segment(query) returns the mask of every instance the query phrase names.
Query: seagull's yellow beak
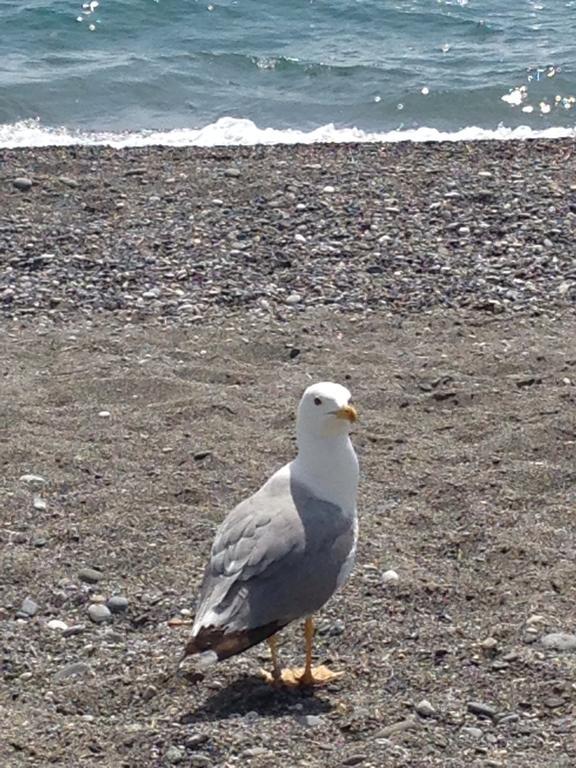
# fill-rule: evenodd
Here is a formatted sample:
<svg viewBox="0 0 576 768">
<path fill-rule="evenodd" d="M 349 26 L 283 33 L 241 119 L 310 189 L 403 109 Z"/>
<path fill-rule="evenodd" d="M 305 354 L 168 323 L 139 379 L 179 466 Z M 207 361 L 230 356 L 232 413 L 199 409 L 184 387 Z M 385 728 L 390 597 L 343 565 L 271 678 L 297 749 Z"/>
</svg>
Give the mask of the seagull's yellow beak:
<svg viewBox="0 0 576 768">
<path fill-rule="evenodd" d="M 358 414 L 355 408 L 351 405 L 345 405 L 336 412 L 336 417 L 340 419 L 346 420 L 352 423 L 356 422 L 358 419 Z"/>
</svg>

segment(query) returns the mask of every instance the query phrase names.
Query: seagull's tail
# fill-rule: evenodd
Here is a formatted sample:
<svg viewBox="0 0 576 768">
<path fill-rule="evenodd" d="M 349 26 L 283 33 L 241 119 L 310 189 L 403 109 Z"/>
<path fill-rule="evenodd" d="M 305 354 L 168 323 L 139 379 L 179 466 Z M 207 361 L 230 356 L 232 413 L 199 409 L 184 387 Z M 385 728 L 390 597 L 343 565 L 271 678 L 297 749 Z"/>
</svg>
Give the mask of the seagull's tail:
<svg viewBox="0 0 576 768">
<path fill-rule="evenodd" d="M 271 636 L 281 629 L 283 625 L 275 621 L 259 627 L 239 630 L 229 630 L 225 627 L 201 627 L 196 634 L 186 644 L 181 661 L 188 656 L 198 655 L 201 666 L 207 666 L 217 661 L 221 661 L 238 654 L 259 643 Z"/>
</svg>

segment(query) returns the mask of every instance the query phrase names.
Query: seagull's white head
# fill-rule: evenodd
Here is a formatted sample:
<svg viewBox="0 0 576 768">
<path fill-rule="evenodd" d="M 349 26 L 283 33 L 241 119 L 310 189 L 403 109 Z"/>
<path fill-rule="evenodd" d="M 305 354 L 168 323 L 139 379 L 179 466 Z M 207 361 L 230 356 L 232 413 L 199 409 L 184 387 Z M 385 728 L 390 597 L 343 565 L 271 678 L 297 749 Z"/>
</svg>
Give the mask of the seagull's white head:
<svg viewBox="0 0 576 768">
<path fill-rule="evenodd" d="M 351 394 L 348 389 L 338 384 L 330 382 L 321 382 L 312 385 L 305 390 L 299 405 L 297 419 L 298 434 L 302 437 L 306 435 L 322 438 L 348 434 L 351 426 L 358 418 L 357 412 L 351 403 Z"/>
</svg>

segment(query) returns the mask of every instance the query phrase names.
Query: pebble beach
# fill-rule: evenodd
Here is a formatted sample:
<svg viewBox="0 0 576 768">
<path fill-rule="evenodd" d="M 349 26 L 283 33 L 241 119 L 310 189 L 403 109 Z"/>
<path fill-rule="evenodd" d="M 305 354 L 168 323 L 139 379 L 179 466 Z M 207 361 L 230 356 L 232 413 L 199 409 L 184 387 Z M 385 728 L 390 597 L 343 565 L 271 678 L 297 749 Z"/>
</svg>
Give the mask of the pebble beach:
<svg viewBox="0 0 576 768">
<path fill-rule="evenodd" d="M 118 150 L 84 147 L 0 150 L 0 524 L 0 764 L 6 768 L 93 765 L 115 768 L 343 767 L 572 768 L 575 762 L 576 537 L 574 533 L 576 416 L 575 285 L 576 157 L 572 140 L 511 142 Z M 294 409 L 302 391 L 313 380 L 337 380 L 350 388 L 361 417 L 352 435 L 361 462 L 360 533 L 357 566 L 349 583 L 319 615 L 316 659 L 346 674 L 316 692 L 272 690 L 258 676 L 271 660 L 264 645 L 207 671 L 188 663 L 175 675 L 195 607 L 198 587 L 215 528 L 228 511 L 294 454 Z M 285 664 L 302 663 L 302 629 L 294 625 L 283 634 L 280 651 Z"/>
<path fill-rule="evenodd" d="M 127 319 L 156 318 L 181 324 L 237 310 L 285 316 L 312 308 L 330 307 L 344 312 L 405 314 L 443 308 L 493 312 L 551 311 L 574 303 L 573 229 L 576 216 L 576 160 L 572 140 L 551 141 L 352 145 L 191 149 L 148 148 L 125 150 L 81 147 L 0 151 L 2 180 L 0 187 L 0 251 L 4 265 L 0 277 L 0 311 L 7 319 L 39 317 L 58 322 L 78 312 L 93 318 L 102 313 Z"/>
</svg>

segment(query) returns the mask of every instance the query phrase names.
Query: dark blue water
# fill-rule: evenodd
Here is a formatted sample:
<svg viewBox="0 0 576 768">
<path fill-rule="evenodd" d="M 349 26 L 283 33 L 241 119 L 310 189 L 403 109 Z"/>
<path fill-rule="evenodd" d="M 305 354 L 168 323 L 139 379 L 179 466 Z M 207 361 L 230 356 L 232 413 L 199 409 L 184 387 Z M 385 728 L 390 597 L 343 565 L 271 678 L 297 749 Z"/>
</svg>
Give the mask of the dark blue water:
<svg viewBox="0 0 576 768">
<path fill-rule="evenodd" d="M 576 0 L 217 0 L 106 0 L 84 5 L 76 0 L 0 0 L 0 143 L 41 143 L 46 134 L 64 142 L 75 134 L 130 132 L 141 137 L 152 131 L 169 132 L 174 141 L 205 143 L 287 138 L 374 137 L 397 131 L 420 137 L 437 131 L 455 133 L 469 127 L 504 133 L 506 128 L 573 130 L 576 116 Z"/>
</svg>

